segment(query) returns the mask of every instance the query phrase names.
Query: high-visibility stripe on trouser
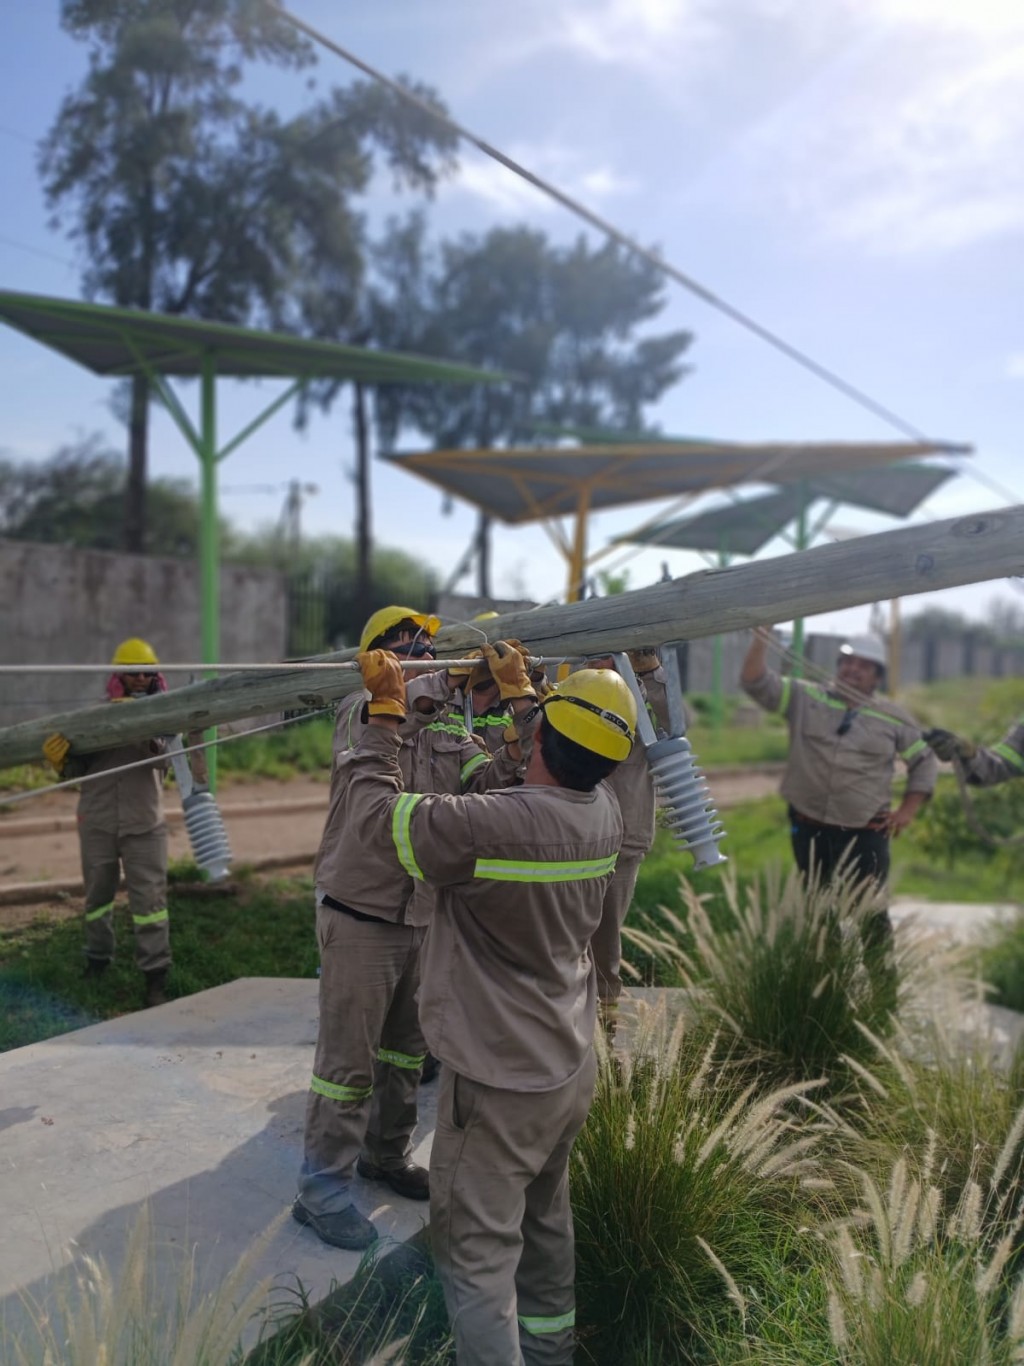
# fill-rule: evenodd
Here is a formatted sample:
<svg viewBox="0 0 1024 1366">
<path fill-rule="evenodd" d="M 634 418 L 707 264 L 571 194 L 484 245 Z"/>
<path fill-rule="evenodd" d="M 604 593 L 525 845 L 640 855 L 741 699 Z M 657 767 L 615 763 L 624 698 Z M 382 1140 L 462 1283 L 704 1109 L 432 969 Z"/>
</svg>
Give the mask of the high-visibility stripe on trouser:
<svg viewBox="0 0 1024 1366">
<path fill-rule="evenodd" d="M 400 1068 L 414 1070 L 422 1066 L 427 1054 L 410 1055 L 380 1047 L 377 1054 L 378 1061 Z"/>
<path fill-rule="evenodd" d="M 373 1086 L 361 1087 L 347 1086 L 329 1082 L 313 1073 L 310 1086 L 311 1091 L 328 1099 L 343 1102 L 360 1102 L 369 1098 L 373 1092 Z"/>
<path fill-rule="evenodd" d="M 483 1366 L 521 1360 L 528 1366 L 562 1366 L 573 1359 L 575 1261 L 567 1165 L 573 1142 L 585 1120 L 594 1089 L 596 1061 L 590 1050 L 574 1077 L 551 1092 L 513 1092 L 475 1082 L 444 1066 L 441 1071 L 435 1132 L 430 1161 L 431 1239 L 435 1268 L 444 1293 L 460 1366 Z"/>
<path fill-rule="evenodd" d="M 85 918 L 86 922 L 90 922 L 98 920 L 112 911 L 115 903 L 111 901 L 106 904 L 85 913 Z"/>
<path fill-rule="evenodd" d="M 307 1096 L 299 1195 L 304 1206 L 316 1214 L 338 1212 L 352 1202 L 351 1189 L 360 1153 L 374 1166 L 398 1166 L 405 1160 L 415 1128 L 419 1067 L 394 1065 L 377 1058 L 381 1049 L 403 1058 L 418 1059 L 426 1047 L 419 1029 L 416 993 L 419 985 L 418 952 L 425 931 L 419 927 L 379 922 L 359 922 L 322 904 L 315 913 L 321 962 L 318 1039 L 311 1070 L 314 1079 Z"/>
<path fill-rule="evenodd" d="M 575 1309 L 561 1315 L 549 1317 L 531 1317 L 519 1315 L 518 1322 L 525 1331 L 533 1336 L 541 1336 L 561 1332 L 575 1326 Z"/>
<path fill-rule="evenodd" d="M 169 917 L 167 907 L 147 915 L 132 915 L 133 926 L 145 926 L 163 923 L 167 921 Z"/>
</svg>

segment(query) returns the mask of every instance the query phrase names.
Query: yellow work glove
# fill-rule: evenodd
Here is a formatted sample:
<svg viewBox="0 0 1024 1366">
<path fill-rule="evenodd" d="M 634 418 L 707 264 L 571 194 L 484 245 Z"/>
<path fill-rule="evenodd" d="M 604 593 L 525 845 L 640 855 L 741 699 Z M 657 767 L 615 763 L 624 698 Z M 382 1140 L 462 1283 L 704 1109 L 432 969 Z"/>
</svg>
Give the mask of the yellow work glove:
<svg viewBox="0 0 1024 1366">
<path fill-rule="evenodd" d="M 525 697 L 536 698 L 536 690 L 530 680 L 527 663 L 521 650 L 508 642 L 499 641 L 483 647 L 483 653 L 489 667 L 491 675 L 498 686 L 501 700 L 512 700 Z"/>
<path fill-rule="evenodd" d="M 62 733 L 56 732 L 47 737 L 43 743 L 42 750 L 44 757 L 51 765 L 59 777 L 63 775 L 67 757 L 70 749 L 70 742 Z"/>
<path fill-rule="evenodd" d="M 479 647 L 465 652 L 464 658 L 482 661 L 475 665 L 460 665 L 449 667 L 447 671 L 449 678 L 454 685 L 463 687 L 467 691 L 480 682 L 490 677 L 489 671 L 486 664 L 483 660 L 482 651 Z"/>
<path fill-rule="evenodd" d="M 370 716 L 389 716 L 403 721 L 407 714 L 406 691 L 404 673 L 397 657 L 388 650 L 377 649 L 358 654 L 357 659 L 362 675 L 364 685 L 370 693 L 368 712 Z"/>
<path fill-rule="evenodd" d="M 661 663 L 658 653 L 655 649 L 635 649 L 627 652 L 627 656 L 637 676 L 654 671 Z"/>
</svg>

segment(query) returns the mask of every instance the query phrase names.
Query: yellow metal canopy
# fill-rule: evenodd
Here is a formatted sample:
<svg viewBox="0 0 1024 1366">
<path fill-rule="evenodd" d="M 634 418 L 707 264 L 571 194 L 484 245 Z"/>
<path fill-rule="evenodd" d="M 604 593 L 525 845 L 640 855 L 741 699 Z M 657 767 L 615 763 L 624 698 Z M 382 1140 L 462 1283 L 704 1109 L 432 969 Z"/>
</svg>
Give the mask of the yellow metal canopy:
<svg viewBox="0 0 1024 1366">
<path fill-rule="evenodd" d="M 586 521 L 591 512 L 657 499 L 698 495 L 707 491 L 750 483 L 787 484 L 842 475 L 935 454 L 968 454 L 972 447 L 944 442 L 858 443 L 825 442 L 732 443 L 701 440 L 681 441 L 398 453 L 382 457 L 478 507 L 487 514 L 511 525 L 540 521 L 569 563 L 569 601 L 579 597 L 586 567 Z M 576 516 L 575 530 L 571 539 L 556 519 L 566 515 Z"/>
</svg>

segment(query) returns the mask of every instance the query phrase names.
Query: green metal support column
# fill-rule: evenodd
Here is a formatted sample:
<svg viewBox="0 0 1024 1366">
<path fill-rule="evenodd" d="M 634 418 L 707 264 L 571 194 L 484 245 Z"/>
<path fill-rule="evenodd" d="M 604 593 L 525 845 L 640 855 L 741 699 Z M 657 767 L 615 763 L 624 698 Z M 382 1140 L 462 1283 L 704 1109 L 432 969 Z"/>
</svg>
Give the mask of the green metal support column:
<svg viewBox="0 0 1024 1366">
<path fill-rule="evenodd" d="M 795 549 L 799 552 L 807 549 L 810 542 L 808 527 L 808 491 L 805 481 L 799 481 L 798 486 L 799 507 L 795 537 Z M 798 618 L 794 620 L 792 647 L 791 675 L 795 677 L 802 677 L 804 670 L 804 618 Z"/>
<path fill-rule="evenodd" d="M 213 665 L 219 662 L 220 639 L 219 624 L 219 544 L 217 504 L 216 388 L 216 363 L 213 353 L 207 353 L 202 360 L 199 456 L 201 467 L 200 586 L 201 636 L 202 661 Z M 206 750 L 211 791 L 216 791 L 216 747 Z M 204 732 L 204 739 L 215 739 L 215 731 Z"/>
</svg>

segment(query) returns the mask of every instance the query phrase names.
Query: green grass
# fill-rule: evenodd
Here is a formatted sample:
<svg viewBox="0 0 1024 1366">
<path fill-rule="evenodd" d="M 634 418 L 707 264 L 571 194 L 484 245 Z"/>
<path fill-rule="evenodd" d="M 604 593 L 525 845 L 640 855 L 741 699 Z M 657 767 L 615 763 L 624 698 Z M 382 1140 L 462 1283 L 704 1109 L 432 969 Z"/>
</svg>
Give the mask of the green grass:
<svg viewBox="0 0 1024 1366">
<path fill-rule="evenodd" d="M 314 977 L 318 960 L 310 879 L 243 880 L 225 895 L 191 892 L 187 886 L 171 886 L 169 901 L 173 962 L 168 991 L 172 997 L 193 993 L 245 976 Z M 0 936 L 0 1049 L 13 1048 L 142 1007 L 143 979 L 132 961 L 132 931 L 125 903 L 114 910 L 119 951 L 104 977 L 85 979 L 81 921 L 77 919 L 55 923 L 43 922 Z"/>
</svg>

